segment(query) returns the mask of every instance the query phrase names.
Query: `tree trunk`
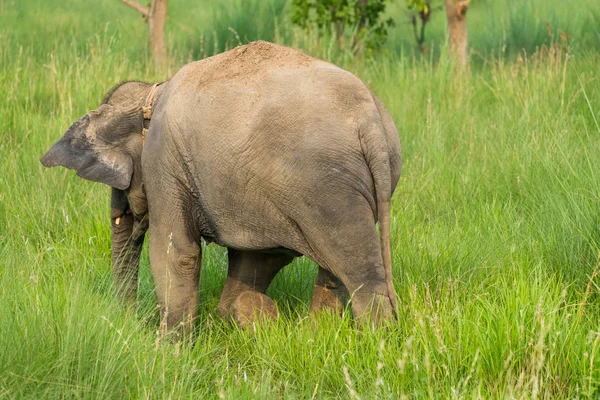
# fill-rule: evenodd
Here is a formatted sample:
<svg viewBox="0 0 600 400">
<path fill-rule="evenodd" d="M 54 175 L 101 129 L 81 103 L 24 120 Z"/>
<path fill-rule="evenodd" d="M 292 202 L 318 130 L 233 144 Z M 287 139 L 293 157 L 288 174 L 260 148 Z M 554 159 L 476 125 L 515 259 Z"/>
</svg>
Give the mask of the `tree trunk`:
<svg viewBox="0 0 600 400">
<path fill-rule="evenodd" d="M 165 32 L 164 34 L 167 11 L 167 4 L 168 0 L 152 0 L 149 9 L 141 5 L 134 0 L 120 0 L 130 7 L 141 13 L 144 20 L 148 23 L 149 33 L 149 43 L 153 59 L 156 66 L 163 67 L 167 62 L 167 52 L 165 42 Z"/>
<path fill-rule="evenodd" d="M 460 0 L 456 1 L 452 0 L 445 0 L 448 25 L 448 32 L 451 58 L 458 62 L 462 66 L 467 66 L 468 56 L 467 50 L 468 48 L 468 41 L 467 30 L 466 15 L 470 0 Z"/>
<path fill-rule="evenodd" d="M 156 65 L 161 67 L 167 64 L 167 52 L 165 42 L 165 26 L 167 11 L 167 0 L 153 0 L 152 2 L 148 20 L 149 34 L 149 42 L 153 58 Z"/>
</svg>

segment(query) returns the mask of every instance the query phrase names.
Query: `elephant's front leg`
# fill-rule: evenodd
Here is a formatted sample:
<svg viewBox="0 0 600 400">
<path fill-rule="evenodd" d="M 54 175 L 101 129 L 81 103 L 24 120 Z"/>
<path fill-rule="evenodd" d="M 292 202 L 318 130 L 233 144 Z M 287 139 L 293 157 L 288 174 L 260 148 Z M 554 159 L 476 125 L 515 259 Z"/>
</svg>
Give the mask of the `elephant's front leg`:
<svg viewBox="0 0 600 400">
<path fill-rule="evenodd" d="M 185 225 L 190 216 L 185 216 L 183 212 L 173 209 L 169 210 L 164 207 L 150 209 L 152 217 L 150 221 L 150 260 L 157 298 L 161 312 L 161 333 L 165 334 L 169 331 L 175 329 L 178 333 L 187 336 L 193 332 L 194 324 L 197 314 L 201 260 L 201 247 Z"/>
<path fill-rule="evenodd" d="M 147 229 L 147 221 L 136 221 L 129 207 L 128 201 L 124 192 L 113 188 L 111 199 L 112 254 L 113 272 L 117 294 L 121 296 L 129 303 L 135 303 L 137 292 L 138 274 L 140 257 L 144 240 L 144 236 Z"/>
<path fill-rule="evenodd" d="M 227 279 L 218 306 L 218 313 L 223 317 L 232 317 L 240 326 L 245 327 L 251 324 L 257 319 L 261 320 L 267 318 L 275 319 L 278 314 L 275 302 L 264 294 L 276 274 L 294 258 L 285 254 L 269 254 L 228 249 L 229 266 Z"/>
</svg>

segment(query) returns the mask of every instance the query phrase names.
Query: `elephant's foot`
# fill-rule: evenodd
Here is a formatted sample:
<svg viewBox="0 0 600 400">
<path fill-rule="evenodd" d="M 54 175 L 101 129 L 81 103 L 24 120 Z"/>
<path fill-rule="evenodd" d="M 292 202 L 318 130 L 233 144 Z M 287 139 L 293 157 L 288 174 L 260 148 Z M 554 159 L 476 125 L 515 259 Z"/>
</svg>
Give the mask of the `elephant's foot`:
<svg viewBox="0 0 600 400">
<path fill-rule="evenodd" d="M 240 327 L 245 328 L 249 327 L 255 322 L 259 322 L 267 320 L 275 320 L 278 316 L 278 312 L 274 301 L 264 294 L 254 291 L 244 291 L 237 296 L 229 305 L 219 304 L 218 312 L 223 317 L 231 317 Z"/>
<path fill-rule="evenodd" d="M 365 327 L 369 326 L 373 329 L 379 328 L 395 322 L 396 318 L 390 298 L 386 294 L 362 292 L 351 297 L 351 303 L 354 316 L 361 327 Z"/>
<path fill-rule="evenodd" d="M 341 316 L 343 309 L 344 305 L 342 301 L 337 294 L 327 287 L 315 285 L 311 303 L 310 306 L 310 312 L 314 314 L 319 312 L 326 311 L 332 312 L 335 315 Z"/>
<path fill-rule="evenodd" d="M 340 280 L 331 273 L 323 268 L 319 267 L 319 269 L 314 288 L 314 290 L 310 307 L 310 312 L 314 314 L 318 312 L 327 311 L 339 316 L 341 316 L 343 311 L 346 294 L 346 289 Z"/>
</svg>

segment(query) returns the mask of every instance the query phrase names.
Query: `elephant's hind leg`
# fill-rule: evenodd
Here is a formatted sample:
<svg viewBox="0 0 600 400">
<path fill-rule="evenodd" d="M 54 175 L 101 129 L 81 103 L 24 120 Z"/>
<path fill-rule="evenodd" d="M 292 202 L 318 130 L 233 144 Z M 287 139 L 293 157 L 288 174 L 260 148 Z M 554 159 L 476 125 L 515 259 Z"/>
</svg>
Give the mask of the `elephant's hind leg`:
<svg viewBox="0 0 600 400">
<path fill-rule="evenodd" d="M 275 275 L 294 258 L 285 254 L 271 254 L 228 249 L 229 266 L 227 279 L 218 305 L 218 313 L 223 317 L 232 317 L 240 326 L 245 327 L 252 324 L 256 319 L 261 320 L 267 318 L 276 318 L 278 314 L 274 301 L 264 294 Z"/>
<path fill-rule="evenodd" d="M 372 209 L 366 200 L 359 195 L 349 198 L 344 208 L 334 205 L 321 204 L 320 215 L 327 215 L 327 225 L 320 221 L 302 221 L 302 229 L 310 249 L 306 254 L 322 267 L 341 280 L 348 292 L 354 317 L 361 322 L 371 322 L 374 326 L 383 321 L 392 320 L 394 316 L 392 304 L 387 283 L 391 276 L 386 276 L 378 235 Z"/>
</svg>

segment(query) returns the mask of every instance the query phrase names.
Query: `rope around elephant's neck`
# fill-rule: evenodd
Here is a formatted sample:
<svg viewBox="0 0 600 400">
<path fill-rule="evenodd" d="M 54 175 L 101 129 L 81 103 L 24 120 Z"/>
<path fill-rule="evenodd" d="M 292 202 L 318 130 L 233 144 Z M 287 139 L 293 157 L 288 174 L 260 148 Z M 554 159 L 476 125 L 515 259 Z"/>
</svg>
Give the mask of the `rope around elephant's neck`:
<svg viewBox="0 0 600 400">
<path fill-rule="evenodd" d="M 152 114 L 152 105 L 154 98 L 155 93 L 157 88 L 159 84 L 153 84 L 150 89 L 148 94 L 146 98 L 144 106 L 142 108 L 144 120 L 150 121 Z M 143 121 L 142 128 L 142 143 L 144 145 L 148 129 L 144 125 Z"/>
</svg>

